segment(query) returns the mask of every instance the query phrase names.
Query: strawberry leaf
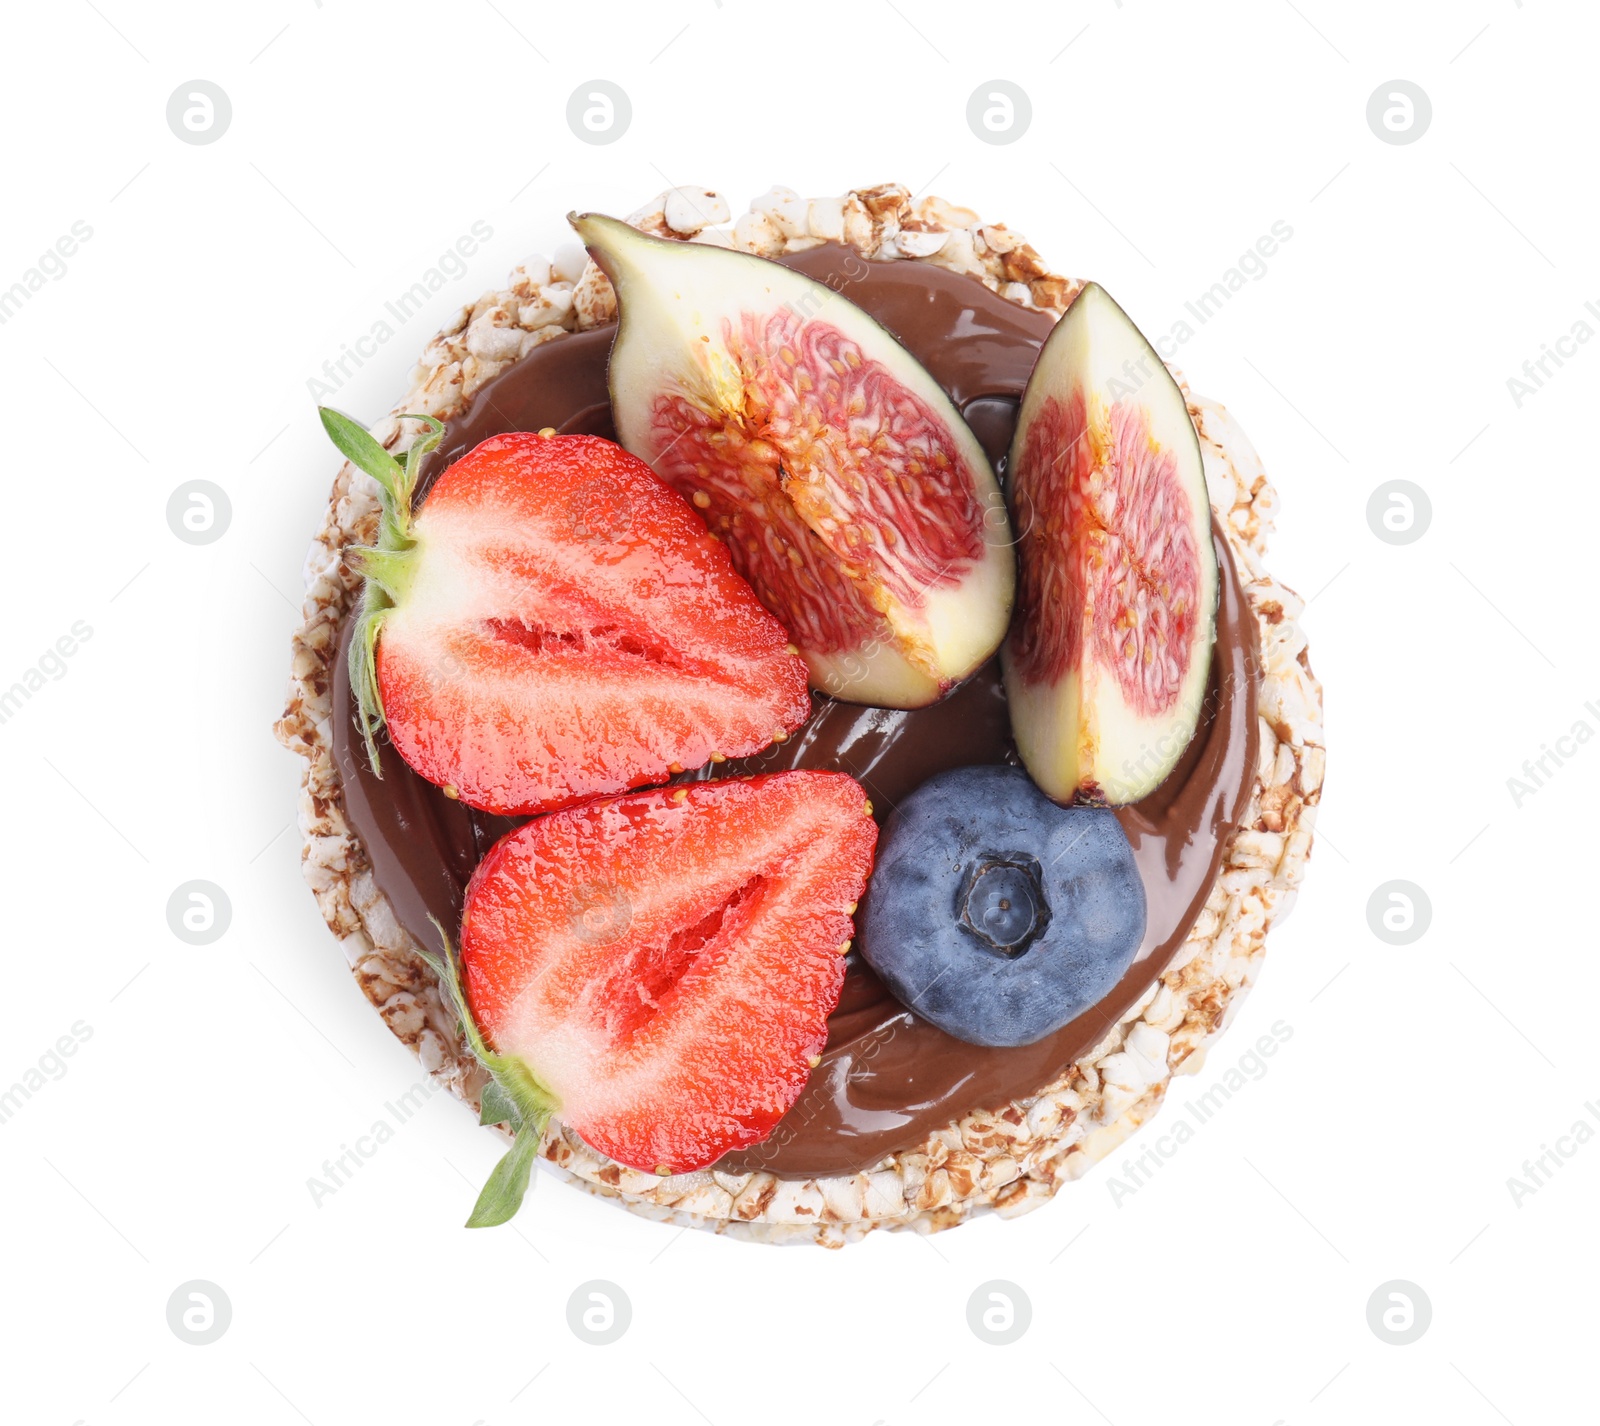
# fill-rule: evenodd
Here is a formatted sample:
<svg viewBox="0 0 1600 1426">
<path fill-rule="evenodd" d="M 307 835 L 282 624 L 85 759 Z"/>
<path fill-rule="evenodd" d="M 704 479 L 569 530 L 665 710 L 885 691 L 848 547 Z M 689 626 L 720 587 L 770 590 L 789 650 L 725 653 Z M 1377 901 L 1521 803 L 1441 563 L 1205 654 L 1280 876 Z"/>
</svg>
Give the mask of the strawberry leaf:
<svg viewBox="0 0 1600 1426">
<path fill-rule="evenodd" d="M 480 1125 L 508 1124 L 514 1132 L 520 1131 L 523 1121 L 520 1113 L 510 1094 L 495 1079 L 490 1079 L 485 1085 L 481 1096 Z"/>
<path fill-rule="evenodd" d="M 522 1059 L 497 1054 L 487 1044 L 472 1015 L 461 984 L 459 958 L 442 924 L 430 917 L 443 947 L 443 957 L 425 949 L 419 950 L 457 1014 L 463 1033 L 474 1055 L 492 1076 L 481 1095 L 480 1124 L 508 1123 L 517 1135 L 512 1148 L 497 1166 L 486 1183 L 467 1227 L 493 1226 L 507 1221 L 518 1210 L 528 1187 L 532 1163 L 557 1100 L 539 1083 Z"/>
<path fill-rule="evenodd" d="M 373 479 L 380 489 L 385 514 L 403 527 L 409 523 L 409 488 L 405 468 L 362 426 L 352 418 L 330 407 L 318 407 L 318 413 L 325 430 L 333 444 L 348 461 Z"/>
<path fill-rule="evenodd" d="M 533 1163 L 541 1137 L 539 1130 L 525 1125 L 518 1133 L 512 1147 L 497 1164 L 484 1186 L 465 1226 L 472 1228 L 495 1226 L 508 1222 L 520 1209 L 528 1187 Z"/>
<path fill-rule="evenodd" d="M 344 457 L 378 484 L 381 510 L 377 545 L 352 548 L 352 563 L 366 580 L 349 655 L 349 678 L 357 703 L 357 717 L 373 772 L 382 778 L 377 735 L 385 722 L 376 664 L 376 645 L 385 614 L 402 599 L 411 579 L 416 541 L 412 533 L 412 501 L 422 457 L 439 445 L 445 428 L 432 416 L 407 412 L 398 419 L 423 422 L 427 429 L 397 458 L 353 418 L 326 406 L 317 408 L 327 436 Z"/>
<path fill-rule="evenodd" d="M 349 650 L 348 661 L 349 682 L 357 700 L 357 722 L 362 732 L 370 765 L 377 776 L 382 776 L 376 733 L 383 727 L 381 699 L 376 670 L 376 641 L 389 607 L 379 586 L 372 584 L 364 592 Z"/>
</svg>

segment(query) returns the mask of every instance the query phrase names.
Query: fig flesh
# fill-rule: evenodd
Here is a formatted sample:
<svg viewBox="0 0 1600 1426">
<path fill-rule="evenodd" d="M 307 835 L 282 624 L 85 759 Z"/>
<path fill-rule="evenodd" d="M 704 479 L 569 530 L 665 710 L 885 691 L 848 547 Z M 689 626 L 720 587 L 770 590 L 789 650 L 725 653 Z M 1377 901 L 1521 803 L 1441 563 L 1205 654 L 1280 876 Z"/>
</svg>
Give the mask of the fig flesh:
<svg viewBox="0 0 1600 1426">
<path fill-rule="evenodd" d="M 1017 614 L 1002 656 L 1014 735 L 1024 764 L 1040 788 L 1055 801 L 1123 805 L 1138 801 L 1166 778 L 1193 737 L 1204 700 L 1214 639 L 1218 576 L 1201 451 L 1184 395 L 1148 341 L 1104 290 L 1092 282 L 1084 288 L 1047 339 L 1025 391 L 1009 456 L 1009 491 L 1019 559 Z"/>
<path fill-rule="evenodd" d="M 1014 594 L 1015 561 L 1005 507 L 994 472 L 977 440 L 942 389 L 889 332 L 833 289 L 768 260 L 716 247 L 652 238 L 615 219 L 588 214 L 570 221 L 616 289 L 620 321 L 608 368 L 613 414 L 620 442 L 693 502 L 765 606 L 784 624 L 807 664 L 813 688 L 850 702 L 909 709 L 933 702 L 990 657 L 1004 638 Z"/>
</svg>

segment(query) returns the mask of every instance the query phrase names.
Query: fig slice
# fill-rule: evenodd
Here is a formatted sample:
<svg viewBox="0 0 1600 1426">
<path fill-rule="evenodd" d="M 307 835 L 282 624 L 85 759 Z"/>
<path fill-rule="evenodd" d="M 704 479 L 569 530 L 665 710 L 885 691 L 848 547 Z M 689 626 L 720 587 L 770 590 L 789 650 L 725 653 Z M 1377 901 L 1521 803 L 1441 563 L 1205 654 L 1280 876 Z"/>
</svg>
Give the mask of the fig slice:
<svg viewBox="0 0 1600 1426">
<path fill-rule="evenodd" d="M 1151 345 L 1104 289 L 1090 282 L 1052 330 L 1029 377 L 1008 459 L 1009 496 L 1018 540 L 1018 609 L 1002 658 L 1013 731 L 1023 763 L 1039 787 L 1055 801 L 1124 805 L 1140 800 L 1168 776 L 1194 735 L 1207 687 L 1219 585 L 1201 451 L 1184 395 Z"/>
<path fill-rule="evenodd" d="M 618 440 L 694 503 L 766 607 L 783 623 L 807 664 L 813 688 L 847 701 L 894 708 L 915 708 L 935 701 L 993 654 L 1005 635 L 1014 594 L 1015 560 L 1003 496 L 983 449 L 942 389 L 889 332 L 833 289 L 768 260 L 717 247 L 652 238 L 613 218 L 590 214 L 569 219 L 616 289 L 620 318 L 608 372 Z"/>
</svg>

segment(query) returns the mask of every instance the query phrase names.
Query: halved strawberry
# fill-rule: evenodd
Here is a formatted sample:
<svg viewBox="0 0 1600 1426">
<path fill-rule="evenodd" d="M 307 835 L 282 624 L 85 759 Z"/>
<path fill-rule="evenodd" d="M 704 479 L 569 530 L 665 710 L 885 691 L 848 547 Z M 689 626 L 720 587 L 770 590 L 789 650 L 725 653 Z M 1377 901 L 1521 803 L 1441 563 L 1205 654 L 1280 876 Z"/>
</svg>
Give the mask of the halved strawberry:
<svg viewBox="0 0 1600 1426">
<path fill-rule="evenodd" d="M 375 730 L 382 723 L 404 761 L 424 777 L 473 807 L 504 814 L 532 813 L 666 779 L 681 768 L 759 751 L 801 725 L 810 710 L 805 666 L 688 502 L 616 444 L 586 435 L 508 434 L 485 441 L 444 471 L 413 518 L 410 498 L 418 447 L 402 466 L 350 419 L 324 409 L 323 424 L 343 453 L 378 482 L 385 504 L 378 545 L 358 555 L 368 582 L 350 669 L 376 766 Z"/>
<path fill-rule="evenodd" d="M 525 1124 L 554 1113 L 595 1148 L 626 1166 L 664 1174 L 695 1170 L 766 1136 L 799 1095 L 827 1038 L 827 1019 L 840 994 L 853 911 L 869 876 L 877 834 L 862 786 L 840 772 L 790 771 L 745 779 L 727 779 L 597 801 L 531 821 L 503 838 L 482 861 L 467 890 L 460 949 L 464 998 L 490 1066 Z"/>
</svg>

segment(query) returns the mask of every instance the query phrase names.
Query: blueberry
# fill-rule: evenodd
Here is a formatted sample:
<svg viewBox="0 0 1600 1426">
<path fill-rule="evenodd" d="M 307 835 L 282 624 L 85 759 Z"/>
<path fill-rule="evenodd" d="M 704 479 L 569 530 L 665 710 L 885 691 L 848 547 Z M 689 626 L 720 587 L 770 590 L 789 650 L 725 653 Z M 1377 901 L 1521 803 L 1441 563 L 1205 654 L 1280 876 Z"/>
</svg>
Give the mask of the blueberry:
<svg viewBox="0 0 1600 1426">
<path fill-rule="evenodd" d="M 920 1016 L 959 1039 L 986 1046 L 1011 1047 L 1033 1043 L 1072 1020 L 1106 995 L 1121 978 L 1145 937 L 1146 899 L 1130 845 L 1114 814 L 1107 809 L 1059 806 L 1047 799 L 1020 767 L 986 766 L 952 770 L 932 778 L 901 801 L 887 823 L 859 925 L 859 947 L 866 960 L 897 997 Z"/>
</svg>

